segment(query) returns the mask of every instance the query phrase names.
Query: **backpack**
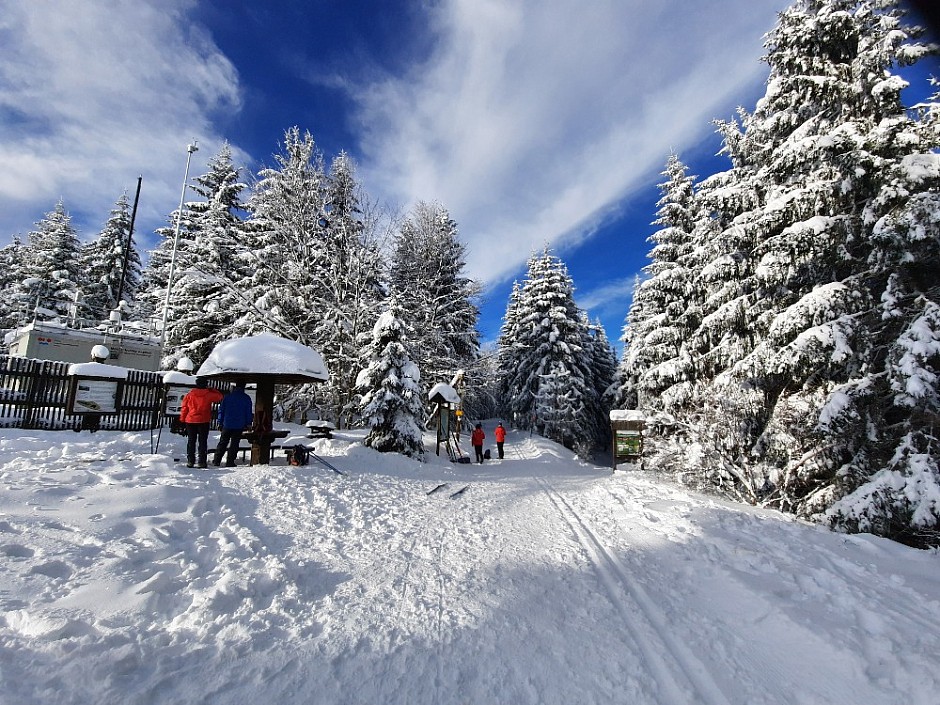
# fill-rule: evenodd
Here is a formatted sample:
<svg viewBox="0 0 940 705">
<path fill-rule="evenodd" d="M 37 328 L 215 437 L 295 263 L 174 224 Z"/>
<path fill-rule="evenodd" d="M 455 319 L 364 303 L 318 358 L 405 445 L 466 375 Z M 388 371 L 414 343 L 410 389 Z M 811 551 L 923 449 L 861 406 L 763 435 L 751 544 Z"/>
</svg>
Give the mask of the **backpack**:
<svg viewBox="0 0 940 705">
<path fill-rule="evenodd" d="M 309 451 L 304 445 L 294 445 L 289 451 L 287 457 L 289 464 L 293 466 L 304 466 L 308 464 L 309 458 Z"/>
</svg>

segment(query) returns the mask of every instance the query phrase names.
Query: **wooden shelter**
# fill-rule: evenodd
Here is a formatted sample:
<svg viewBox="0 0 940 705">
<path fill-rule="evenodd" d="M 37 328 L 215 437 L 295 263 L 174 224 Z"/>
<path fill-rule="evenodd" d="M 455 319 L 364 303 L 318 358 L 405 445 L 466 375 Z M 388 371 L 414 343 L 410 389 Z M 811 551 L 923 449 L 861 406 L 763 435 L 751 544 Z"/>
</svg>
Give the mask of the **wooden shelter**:
<svg viewBox="0 0 940 705">
<path fill-rule="evenodd" d="M 462 400 L 453 386 L 439 382 L 429 391 L 429 401 L 436 405 L 435 413 L 437 420 L 437 437 L 436 454 L 440 456 L 440 447 L 443 442 L 451 460 L 455 460 L 456 454 L 451 444 L 451 437 L 456 431 L 452 426 L 450 417 L 451 407 L 458 409 Z"/>
<path fill-rule="evenodd" d="M 287 437 L 288 431 L 274 431 L 273 424 L 274 393 L 276 385 L 295 385 L 328 381 L 329 375 L 327 369 L 319 353 L 308 346 L 267 333 L 260 335 L 226 341 L 217 346 L 198 370 L 197 376 L 224 381 L 239 382 L 256 385 L 253 428 L 242 436 L 251 443 L 251 464 L 269 464 L 271 446 L 275 439 Z"/>
</svg>

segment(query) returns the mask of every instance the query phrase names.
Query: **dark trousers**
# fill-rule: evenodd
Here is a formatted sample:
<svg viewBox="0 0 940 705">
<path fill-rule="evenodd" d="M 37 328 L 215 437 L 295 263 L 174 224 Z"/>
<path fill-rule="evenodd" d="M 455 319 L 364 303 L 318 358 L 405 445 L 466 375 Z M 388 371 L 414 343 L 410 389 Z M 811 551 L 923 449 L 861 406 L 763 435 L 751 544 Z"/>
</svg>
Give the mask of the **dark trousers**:
<svg viewBox="0 0 940 705">
<path fill-rule="evenodd" d="M 200 467 L 207 467 L 207 450 L 208 436 L 210 428 L 210 422 L 196 424 L 190 423 L 187 424 L 188 437 L 187 448 L 187 461 L 190 466 L 196 465 L 196 459 L 197 441 L 198 443 L 198 463 Z"/>
<path fill-rule="evenodd" d="M 483 445 L 475 445 L 473 447 L 475 452 L 477 463 L 483 463 Z"/>
<path fill-rule="evenodd" d="M 498 456 L 499 460 L 504 458 L 504 442 L 497 442 L 496 444 L 497 446 Z"/>
<path fill-rule="evenodd" d="M 242 429 L 232 429 L 222 428 L 221 430 L 219 442 L 216 448 L 213 462 L 215 466 L 219 466 L 223 456 L 227 449 L 226 466 L 235 466 L 236 462 L 236 458 L 242 435 Z"/>
</svg>

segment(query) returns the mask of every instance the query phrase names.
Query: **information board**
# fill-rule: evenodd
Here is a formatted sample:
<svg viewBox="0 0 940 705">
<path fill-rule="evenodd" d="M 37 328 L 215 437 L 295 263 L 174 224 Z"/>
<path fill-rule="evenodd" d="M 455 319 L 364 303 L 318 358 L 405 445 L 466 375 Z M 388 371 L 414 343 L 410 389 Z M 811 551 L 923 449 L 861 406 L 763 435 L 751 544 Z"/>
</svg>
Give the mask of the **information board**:
<svg viewBox="0 0 940 705">
<path fill-rule="evenodd" d="M 182 385 L 168 385 L 166 392 L 164 414 L 170 416 L 179 416 L 181 412 L 182 401 L 184 396 L 194 387 Z"/>
<path fill-rule="evenodd" d="M 70 413 L 76 414 L 89 413 L 117 413 L 119 404 L 119 380 L 96 378 L 76 378 Z"/>
<path fill-rule="evenodd" d="M 615 453 L 618 458 L 626 458 L 635 456 L 639 456 L 642 452 L 642 436 L 640 432 L 631 430 L 621 430 L 619 429 L 615 431 Z"/>
</svg>

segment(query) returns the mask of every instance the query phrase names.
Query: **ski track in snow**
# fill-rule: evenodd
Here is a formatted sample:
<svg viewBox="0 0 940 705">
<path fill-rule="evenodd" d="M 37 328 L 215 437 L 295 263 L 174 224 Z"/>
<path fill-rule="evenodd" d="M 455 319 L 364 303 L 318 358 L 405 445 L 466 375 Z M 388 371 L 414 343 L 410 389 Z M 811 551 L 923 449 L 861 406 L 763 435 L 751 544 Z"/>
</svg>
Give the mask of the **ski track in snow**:
<svg viewBox="0 0 940 705">
<path fill-rule="evenodd" d="M 663 690 L 662 696 L 668 702 L 702 702 L 711 705 L 730 705 L 728 700 L 705 671 L 701 663 L 681 644 L 671 634 L 665 619 L 642 588 L 631 579 L 615 554 L 599 537 L 586 520 L 544 479 L 533 476 L 533 481 L 541 486 L 588 554 L 603 583 L 612 602 L 618 609 L 628 630 Z M 679 684 L 684 680 L 699 697 L 692 696 L 688 690 L 682 690 Z M 665 650 L 660 652 L 650 643 L 658 638 Z M 648 624 L 642 624 L 634 615 L 634 609 Z M 670 667 L 669 661 L 674 662 L 678 668 Z"/>
<path fill-rule="evenodd" d="M 830 705 L 934 705 L 940 682 L 940 557 L 869 537 L 841 536 L 779 514 L 702 497 L 638 472 L 616 472 L 579 462 L 568 451 L 537 437 L 511 431 L 504 460 L 458 466 L 432 456 L 426 465 L 364 449 L 355 435 L 317 442 L 317 452 L 349 475 L 341 476 L 320 465 L 248 467 L 202 472 L 182 468 L 165 455 L 144 455 L 145 435 L 2 432 L 0 436 L 0 704 L 167 703 L 241 704 L 245 702 L 443 705 L 471 703 L 683 705 Z"/>
</svg>

